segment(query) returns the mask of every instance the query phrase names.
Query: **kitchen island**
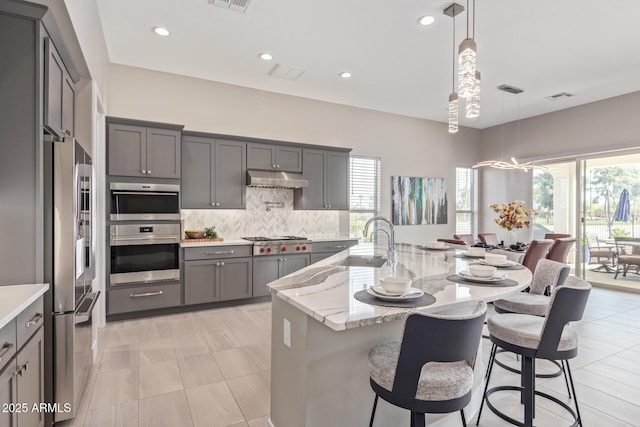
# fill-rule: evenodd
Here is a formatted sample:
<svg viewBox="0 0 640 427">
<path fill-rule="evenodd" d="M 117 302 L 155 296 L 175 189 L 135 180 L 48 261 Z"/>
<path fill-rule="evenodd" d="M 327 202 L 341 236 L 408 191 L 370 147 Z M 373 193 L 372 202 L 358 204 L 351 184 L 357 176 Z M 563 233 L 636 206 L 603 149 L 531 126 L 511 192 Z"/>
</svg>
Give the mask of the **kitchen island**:
<svg viewBox="0 0 640 427">
<path fill-rule="evenodd" d="M 369 384 L 367 356 L 370 349 L 381 342 L 401 339 L 402 321 L 407 313 L 416 310 L 435 313 L 458 314 L 470 312 L 479 300 L 492 301 L 521 290 L 529 285 L 532 276 L 529 270 L 500 270 L 518 284 L 509 287 L 487 286 L 468 283 L 457 283 L 447 280 L 448 276 L 468 268 L 468 264 L 478 260 L 464 257 L 453 251 L 424 250 L 415 245 L 397 244 L 398 260 L 396 274 L 412 277 L 414 286 L 435 297 L 435 304 L 420 308 L 386 307 L 367 304 L 354 299 L 354 294 L 378 283 L 379 279 L 389 274 L 389 266 L 385 264 L 380 267 L 344 265 L 361 263 L 368 257 L 386 257 L 386 250 L 367 245 L 355 246 L 271 283 L 272 303 L 271 409 L 270 422 L 273 427 L 328 426 L 346 426 L 367 425 L 374 396 Z M 376 425 L 409 425 L 409 412 L 392 406 L 381 400 L 376 415 Z M 472 400 L 466 411 L 468 420 L 475 414 L 480 403 L 483 365 L 480 351 L 476 365 Z M 427 425 L 459 426 L 459 414 L 446 415 L 427 415 Z"/>
</svg>

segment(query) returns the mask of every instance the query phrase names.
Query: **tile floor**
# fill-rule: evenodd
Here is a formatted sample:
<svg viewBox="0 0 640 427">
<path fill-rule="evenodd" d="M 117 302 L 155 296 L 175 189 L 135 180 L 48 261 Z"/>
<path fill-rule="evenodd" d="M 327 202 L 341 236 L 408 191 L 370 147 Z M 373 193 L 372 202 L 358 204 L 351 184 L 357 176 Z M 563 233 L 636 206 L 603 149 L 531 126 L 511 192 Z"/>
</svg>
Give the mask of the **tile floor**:
<svg viewBox="0 0 640 427">
<path fill-rule="evenodd" d="M 269 409 L 270 370 L 270 302 L 164 316 L 108 323 L 106 328 L 100 330 L 100 353 L 77 417 L 69 426 L 119 426 L 126 427 L 227 426 L 262 427 L 267 425 Z M 640 426 L 640 294 L 594 288 L 583 321 L 576 325 L 580 334 L 579 355 L 571 364 L 585 426 Z M 567 413 L 539 398 L 535 424 L 542 426 L 568 426 Z M 493 401 L 507 412 L 517 417 L 521 408 L 516 393 L 495 394 Z M 538 389 L 561 396 L 568 401 L 563 378 L 538 380 Z M 517 382 L 517 376 L 495 367 L 491 384 L 512 384 Z M 485 409 L 480 425 L 488 427 L 509 425 Z M 484 361 L 488 359 L 490 341 L 483 340 Z M 515 363 L 512 355 L 505 354 L 500 357 Z M 543 372 L 546 366 L 538 366 L 538 371 Z"/>
</svg>

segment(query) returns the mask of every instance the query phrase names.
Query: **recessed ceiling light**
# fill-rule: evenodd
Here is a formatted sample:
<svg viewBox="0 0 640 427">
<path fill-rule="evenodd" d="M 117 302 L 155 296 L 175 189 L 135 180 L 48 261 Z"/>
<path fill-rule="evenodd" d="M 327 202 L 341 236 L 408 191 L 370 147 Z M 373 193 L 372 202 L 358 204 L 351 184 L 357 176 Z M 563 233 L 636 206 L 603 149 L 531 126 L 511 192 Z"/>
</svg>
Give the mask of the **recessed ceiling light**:
<svg viewBox="0 0 640 427">
<path fill-rule="evenodd" d="M 152 29 L 155 34 L 162 36 L 169 36 L 170 34 L 170 33 L 166 28 L 162 27 L 153 27 Z"/>
<path fill-rule="evenodd" d="M 425 15 L 418 19 L 418 23 L 421 25 L 426 26 L 433 24 L 435 21 L 435 17 L 434 17 L 430 15 Z"/>
<path fill-rule="evenodd" d="M 342 78 L 345 79 L 351 78 L 350 77 L 353 75 L 349 72 L 342 72 L 338 75 Z"/>
<path fill-rule="evenodd" d="M 259 53 L 259 58 L 265 61 L 269 61 L 273 59 L 273 56 L 271 54 L 267 53 L 261 53 L 260 55 Z"/>
</svg>

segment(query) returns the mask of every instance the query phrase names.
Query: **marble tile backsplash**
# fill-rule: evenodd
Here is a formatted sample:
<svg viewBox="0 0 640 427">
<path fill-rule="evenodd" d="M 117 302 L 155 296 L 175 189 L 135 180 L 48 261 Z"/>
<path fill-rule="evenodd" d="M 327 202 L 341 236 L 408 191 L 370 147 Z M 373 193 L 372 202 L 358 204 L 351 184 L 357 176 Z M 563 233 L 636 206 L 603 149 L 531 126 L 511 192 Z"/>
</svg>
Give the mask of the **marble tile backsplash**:
<svg viewBox="0 0 640 427">
<path fill-rule="evenodd" d="M 313 211 L 293 210 L 293 189 L 263 188 L 246 187 L 246 210 L 207 209 L 182 209 L 181 214 L 185 229 L 200 229 L 214 225 L 220 236 L 228 238 L 234 238 L 246 236 L 293 235 L 310 236 L 334 236 L 339 234 L 339 211 Z M 285 206 L 267 211 L 265 202 L 281 202 Z"/>
</svg>

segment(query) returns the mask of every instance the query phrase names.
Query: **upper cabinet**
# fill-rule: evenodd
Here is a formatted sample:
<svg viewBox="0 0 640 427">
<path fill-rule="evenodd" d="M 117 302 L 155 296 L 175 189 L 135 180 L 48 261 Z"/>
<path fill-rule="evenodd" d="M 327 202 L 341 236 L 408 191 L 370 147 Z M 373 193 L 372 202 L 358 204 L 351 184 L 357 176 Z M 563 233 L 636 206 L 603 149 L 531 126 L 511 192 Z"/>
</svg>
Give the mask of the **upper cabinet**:
<svg viewBox="0 0 640 427">
<path fill-rule="evenodd" d="M 74 116 L 75 94 L 74 84 L 65 67 L 58 53 L 50 39 L 46 37 L 45 41 L 44 104 L 44 125 L 49 131 L 58 136 L 74 135 Z"/>
<path fill-rule="evenodd" d="M 303 173 L 310 183 L 307 188 L 296 189 L 294 193 L 294 208 L 309 210 L 349 210 L 349 152 L 337 151 L 330 151 L 310 149 L 303 149 Z"/>
<path fill-rule="evenodd" d="M 278 145 L 255 143 L 249 143 L 247 146 L 247 169 L 283 171 L 288 172 L 302 172 L 302 148 L 284 145 Z"/>
<path fill-rule="evenodd" d="M 184 135 L 182 143 L 182 179 L 181 186 L 182 208 L 187 209 L 244 209 L 246 205 L 245 197 L 246 179 L 246 156 L 247 144 L 241 141 L 227 140 L 198 136 Z"/>
<path fill-rule="evenodd" d="M 180 179 L 180 142 L 181 134 L 180 130 L 119 123 L 109 123 L 108 128 L 109 165 L 109 175 L 141 177 L 168 178 Z"/>
</svg>

